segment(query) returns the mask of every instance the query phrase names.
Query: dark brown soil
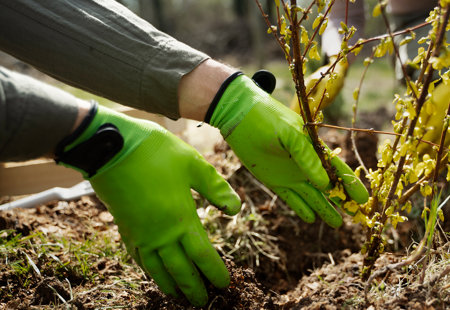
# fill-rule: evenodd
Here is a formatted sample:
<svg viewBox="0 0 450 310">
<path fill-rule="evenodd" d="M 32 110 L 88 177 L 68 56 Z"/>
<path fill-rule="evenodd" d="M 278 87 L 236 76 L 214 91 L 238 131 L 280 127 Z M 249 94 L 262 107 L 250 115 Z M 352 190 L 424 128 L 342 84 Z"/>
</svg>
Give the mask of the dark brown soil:
<svg viewBox="0 0 450 310">
<path fill-rule="evenodd" d="M 242 168 L 229 150 L 223 144 L 209 159 L 228 179 L 244 199 L 250 199 L 263 217 L 267 234 L 275 238 L 278 249 L 276 260 L 261 254 L 256 265 L 247 259 L 224 259 L 232 277 L 231 285 L 226 289 L 219 290 L 209 285 L 209 304 L 203 309 L 450 309 L 450 245 L 443 231 L 449 232 L 448 227 L 440 229 L 440 238 L 425 267 L 423 260 L 410 267 L 386 272 L 369 286 L 359 278 L 363 257 L 359 252 L 364 238 L 364 232 L 346 216 L 344 226 L 338 229 L 333 229 L 319 222 L 311 225 L 303 223 L 279 200 L 275 200 Z M 78 201 L 66 202 L 54 202 L 31 209 L 0 212 L 0 309 L 97 309 L 114 308 L 137 309 L 193 309 L 186 300 L 166 297 L 158 289 L 126 255 L 113 219 L 102 203 L 94 197 L 84 197 Z M 387 231 L 389 241 L 387 250 L 377 262 L 377 269 L 403 259 L 416 235 L 420 235 L 421 225 L 420 220 L 412 220 L 399 226 L 395 232 Z M 6 244 L 19 240 L 17 250 L 6 250 Z M 100 242 L 100 248 L 90 248 L 92 239 Z M 257 229 L 254 223 L 248 222 L 248 229 Z M 19 266 L 28 266 L 27 270 L 21 270 Z"/>
</svg>

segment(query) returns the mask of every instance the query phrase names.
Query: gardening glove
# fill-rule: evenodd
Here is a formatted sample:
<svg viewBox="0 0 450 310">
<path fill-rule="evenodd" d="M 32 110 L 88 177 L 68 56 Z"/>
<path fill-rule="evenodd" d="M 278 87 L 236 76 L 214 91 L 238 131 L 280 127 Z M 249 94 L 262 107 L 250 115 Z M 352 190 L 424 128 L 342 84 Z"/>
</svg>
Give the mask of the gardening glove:
<svg viewBox="0 0 450 310">
<path fill-rule="evenodd" d="M 320 111 L 330 105 L 335 99 L 343 87 L 348 66 L 348 62 L 342 58 L 336 65 L 332 73 L 325 76 L 314 89 L 308 97 L 308 102 L 312 113 L 314 114 L 319 107 Z M 319 68 L 305 79 L 306 94 L 308 94 L 320 78 L 327 72 L 329 68 L 336 60 L 336 56 L 332 56 L 330 59 L 330 63 Z M 300 108 L 297 96 L 295 95 L 291 101 L 291 109 L 300 114 Z"/>
<path fill-rule="evenodd" d="M 213 101 L 206 115 L 205 121 L 218 128 L 225 139 L 242 162 L 254 176 L 275 192 L 280 197 L 295 211 L 300 218 L 309 223 L 315 222 L 315 212 L 330 226 L 337 227 L 343 223 L 340 215 L 323 195 L 331 186 L 328 176 L 319 159 L 303 126 L 303 122 L 299 115 L 274 99 L 266 92 L 255 84 L 253 80 L 239 73 L 235 73 L 225 81 Z M 360 203 L 366 202 L 368 198 L 368 193 L 364 186 L 347 165 L 335 156 L 331 161 L 351 198 Z"/>
<path fill-rule="evenodd" d="M 422 120 L 427 130 L 422 139 L 439 145 L 445 116 L 446 116 L 448 107 L 450 103 L 450 83 L 441 82 L 432 92 L 430 100 L 423 107 L 420 114 Z M 420 143 L 417 149 L 418 153 L 422 156 L 426 154 L 432 155 L 433 150 L 431 145 L 424 143 Z M 445 146 L 448 146 L 450 142 L 450 136 L 448 133 L 446 136 Z"/>
<path fill-rule="evenodd" d="M 177 286 L 184 293 L 191 303 L 198 306 L 205 305 L 208 298 L 200 272 L 215 286 L 221 288 L 227 287 L 230 281 L 228 272 L 221 258 L 210 243 L 196 212 L 196 205 L 192 196 L 191 189 L 195 190 L 228 215 L 235 215 L 240 209 L 241 203 L 239 197 L 230 186 L 204 158 L 193 148 L 157 124 L 149 121 L 132 118 L 99 105 L 98 110 L 92 111 L 75 135 L 61 142 L 56 154 L 57 162 L 80 171 L 90 182 L 99 198 L 107 205 L 114 218 L 127 249 L 135 260 L 154 280 L 164 293 L 178 297 Z"/>
</svg>

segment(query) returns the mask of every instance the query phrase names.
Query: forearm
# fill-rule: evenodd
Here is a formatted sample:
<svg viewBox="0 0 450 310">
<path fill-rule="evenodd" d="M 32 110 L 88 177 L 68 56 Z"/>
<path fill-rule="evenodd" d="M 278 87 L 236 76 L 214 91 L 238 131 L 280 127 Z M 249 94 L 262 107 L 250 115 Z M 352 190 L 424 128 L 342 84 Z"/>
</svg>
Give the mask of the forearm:
<svg viewBox="0 0 450 310">
<path fill-rule="evenodd" d="M 209 57 L 159 31 L 115 1 L 109 0 L 76 0 L 47 1 L 41 0 L 0 0 L 0 48 L 10 54 L 67 83 L 120 103 L 173 118 L 180 117 L 178 103 L 178 86 L 180 79 Z"/>
<path fill-rule="evenodd" d="M 196 120 L 203 121 L 206 113 L 210 105 L 222 84 L 225 80 L 238 70 L 213 60 L 209 59 L 201 64 L 194 70 L 182 78 L 178 88 L 180 113 L 182 117 Z"/>
</svg>

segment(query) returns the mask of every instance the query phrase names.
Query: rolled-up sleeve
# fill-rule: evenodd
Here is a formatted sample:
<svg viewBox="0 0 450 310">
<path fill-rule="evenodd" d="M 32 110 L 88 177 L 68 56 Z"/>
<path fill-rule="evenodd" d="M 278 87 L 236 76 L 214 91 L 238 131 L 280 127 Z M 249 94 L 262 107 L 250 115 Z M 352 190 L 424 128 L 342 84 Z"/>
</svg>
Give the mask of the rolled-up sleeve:
<svg viewBox="0 0 450 310">
<path fill-rule="evenodd" d="M 0 67 L 0 162 L 7 161 L 21 161 L 40 157 L 52 154 L 58 142 L 71 132 L 78 114 L 78 99 L 71 95 L 57 88 L 41 82 L 24 75 L 16 73 Z"/>
<path fill-rule="evenodd" d="M 114 0 L 13 0 L 0 0 L 0 49 L 32 65 L 42 71 L 69 84 L 125 105 L 164 115 L 173 119 L 179 118 L 177 91 L 179 82 L 182 76 L 191 71 L 209 56 L 188 46 L 161 32 Z"/>
</svg>

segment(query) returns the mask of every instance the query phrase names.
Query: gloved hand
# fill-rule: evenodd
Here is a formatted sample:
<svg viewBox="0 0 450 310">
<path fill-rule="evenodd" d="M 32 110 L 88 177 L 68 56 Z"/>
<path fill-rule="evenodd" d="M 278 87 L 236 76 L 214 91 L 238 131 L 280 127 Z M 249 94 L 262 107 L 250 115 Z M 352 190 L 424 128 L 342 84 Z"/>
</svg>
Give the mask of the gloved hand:
<svg viewBox="0 0 450 310">
<path fill-rule="evenodd" d="M 324 77 L 314 89 L 308 98 L 308 102 L 312 113 L 315 113 L 320 103 L 320 110 L 324 109 L 332 103 L 343 87 L 348 66 L 348 62 L 342 58 L 336 65 L 332 73 L 333 79 L 329 74 Z M 330 63 L 319 68 L 305 79 L 306 93 L 308 94 L 320 78 L 327 72 L 329 68 L 336 60 L 336 56 L 330 57 Z M 300 108 L 297 96 L 295 95 L 291 101 L 290 108 L 300 115 Z M 325 90 L 327 94 L 324 95 Z"/>
<path fill-rule="evenodd" d="M 234 74 L 225 81 L 207 113 L 205 121 L 218 128 L 225 139 L 245 166 L 261 181 L 270 188 L 280 197 L 306 222 L 310 223 L 315 222 L 315 212 L 330 226 L 337 227 L 341 225 L 342 219 L 340 215 L 323 195 L 330 187 L 329 178 L 320 161 L 303 126 L 303 122 L 300 116 L 274 99 L 247 77 L 243 75 Z M 336 169 L 337 175 L 342 179 L 347 192 L 357 203 L 365 203 L 368 198 L 368 192 L 350 168 L 337 157 L 333 157 L 332 164 Z"/>
<path fill-rule="evenodd" d="M 129 252 L 135 260 L 155 281 L 163 292 L 177 297 L 177 286 L 193 304 L 199 306 L 206 304 L 208 297 L 200 272 L 217 287 L 222 288 L 228 286 L 230 280 L 228 272 L 222 260 L 210 243 L 196 212 L 196 206 L 190 191 L 194 189 L 225 213 L 233 216 L 240 210 L 240 199 L 230 186 L 204 158 L 193 148 L 160 126 L 152 122 L 132 118 L 103 107 L 99 106 L 92 120 L 87 120 L 88 125 L 78 130 L 74 141 L 63 141 L 62 145 L 56 153 L 57 159 L 60 163 L 78 170 L 89 180 L 98 196 L 108 207 L 113 216 Z"/>
<path fill-rule="evenodd" d="M 440 143 L 441 134 L 443 126 L 443 121 L 450 103 L 450 84 L 446 84 L 442 82 L 432 91 L 430 101 L 431 109 L 428 110 L 425 105 L 422 109 L 420 115 L 427 129 L 427 131 L 422 139 L 428 141 L 438 144 Z M 432 148 L 429 144 L 423 143 L 419 143 L 417 150 L 420 155 L 428 154 L 433 152 Z M 450 135 L 446 134 L 446 138 L 445 145 L 448 146 L 450 142 Z"/>
</svg>

